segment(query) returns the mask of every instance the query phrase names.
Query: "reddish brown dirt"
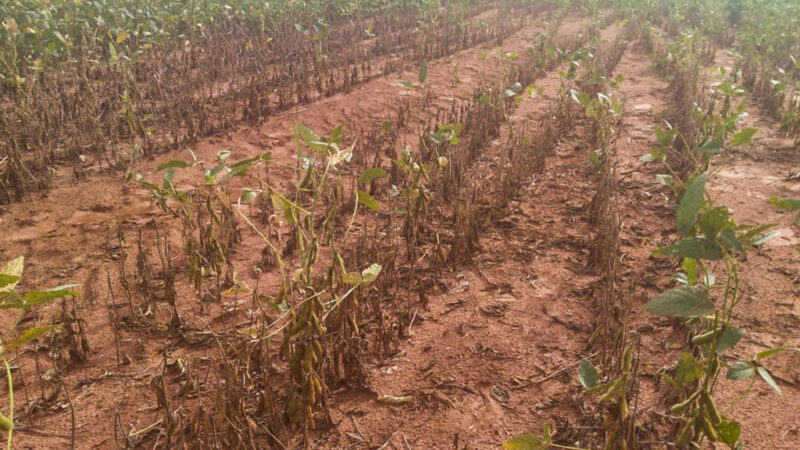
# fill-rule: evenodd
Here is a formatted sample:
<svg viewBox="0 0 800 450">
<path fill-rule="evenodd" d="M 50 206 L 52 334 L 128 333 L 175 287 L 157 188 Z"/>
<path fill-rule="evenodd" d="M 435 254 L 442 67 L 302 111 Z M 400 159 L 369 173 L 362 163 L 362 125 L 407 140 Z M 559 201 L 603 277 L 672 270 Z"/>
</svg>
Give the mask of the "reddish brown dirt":
<svg viewBox="0 0 800 450">
<path fill-rule="evenodd" d="M 554 424 L 562 435 L 586 425 L 595 403 L 578 385 L 574 366 L 580 358 L 590 356 L 586 343 L 593 330 L 595 308 L 590 293 L 594 277 L 585 269 L 593 229 L 586 223 L 584 209 L 592 197 L 594 185 L 588 163 L 587 132 L 580 124 L 562 138 L 543 173 L 526 180 L 516 202 L 482 234 L 479 251 L 471 264 L 437 274 L 445 289 L 429 293 L 426 304 L 419 304 L 398 353 L 382 361 L 370 360 L 367 390 L 337 392 L 331 403 L 335 428 L 314 437 L 321 448 L 495 448 L 508 437 Z M 78 448 L 114 448 L 114 417 L 118 414 L 124 431 L 144 429 L 156 421 L 155 398 L 147 384 L 168 352 L 172 358 L 213 354 L 214 348 L 206 344 L 173 346 L 175 335 L 124 330 L 121 349 L 133 362 L 118 368 L 113 334 L 107 316 L 106 270 L 116 277 L 118 227 L 128 234 L 129 253 L 133 253 L 135 230 L 153 220 L 169 224 L 171 220 L 150 204 L 146 194 L 115 175 L 95 175 L 83 182 L 61 183 L 46 196 L 10 206 L 0 218 L 0 261 L 26 255 L 25 286 L 50 286 L 72 281 L 83 285 L 76 311 L 86 322 L 91 353 L 87 362 L 72 365 L 58 377 L 69 391 L 75 414 Z M 670 286 L 672 263 L 650 257 L 651 250 L 676 238 L 671 201 L 653 178 L 657 170 L 638 161 L 653 142 L 652 128 L 668 115 L 671 97 L 665 81 L 651 70 L 649 58 L 631 43 L 615 72 L 626 76 L 618 95 L 627 99 L 618 147 L 619 205 L 622 220 L 620 274 L 634 289 L 633 327 L 641 337 L 643 389 L 638 406 L 644 422 L 659 422 L 666 386 L 659 382 L 658 372 L 673 362 L 684 337 L 673 334 L 672 324 L 645 313 L 642 304 L 656 292 Z M 775 211 L 767 202 L 769 195 L 796 196 L 798 185 L 784 176 L 797 172 L 796 155 L 784 148 L 775 124 L 750 105 L 748 122 L 761 128 L 751 148 L 718 161 L 711 195 L 732 208 L 738 221 L 777 222 L 782 234 L 744 263 L 745 296 L 737 320 L 749 333 L 732 356 L 748 358 L 755 352 L 776 345 L 799 347 L 797 288 L 800 266 L 796 253 L 798 230 L 791 215 Z M 357 130 L 382 120 L 407 93 L 391 83 L 397 78 L 415 79 L 417 73 L 408 71 L 273 117 L 259 127 L 241 127 L 193 146 L 197 158 L 211 162 L 218 150 L 229 149 L 242 158 L 270 150 L 278 161 L 290 163 L 294 150 L 291 127 L 298 121 L 318 130 L 329 130 L 342 122 L 347 130 Z M 784 393 L 780 397 L 761 383 L 731 415 L 743 423 L 748 448 L 791 449 L 800 447 L 800 393 L 797 367 L 800 355 L 788 352 L 768 362 Z M 429 63 L 429 84 L 441 105 L 483 80 L 502 77 L 505 62 L 488 46 Z M 63 398 L 32 413 L 14 434 L 19 448 L 66 448 L 71 434 L 70 404 Z M 553 101 L 560 79 L 555 70 L 538 81 L 545 95 L 523 101 L 509 119 L 509 125 L 537 124 Z M 200 314 L 192 301 L 180 306 L 184 320 L 198 329 L 222 329 L 236 324 L 219 304 Z M 18 406 L 39 396 L 31 354 L 22 353 L 15 376 Z M 487 186 L 508 131 L 507 125 L 470 173 Z M 534 23 L 503 43 L 503 51 L 522 51 L 542 25 Z M 237 254 L 237 266 L 248 267 L 259 258 L 261 247 L 248 237 Z M 375 402 L 376 395 L 413 395 L 414 405 L 390 406 Z M 158 162 L 189 156 L 183 151 L 143 163 L 138 170 L 151 180 Z M 558 34 L 562 40 L 579 31 L 587 19 L 567 17 Z M 729 405 L 740 385 L 722 384 L 722 406 Z M 61 308 L 55 304 L 38 313 L 41 322 L 48 322 Z M 461 84 L 451 87 L 452 62 L 458 64 Z M 619 33 L 618 27 L 607 27 L 602 37 L 609 41 Z M 294 177 L 290 169 L 275 169 L 272 177 Z M 191 298 L 189 286 L 184 283 L 178 292 Z M 11 324 L 12 316 L 2 315 L 0 325 Z M 54 365 L 42 358 L 43 374 Z M 52 381 L 43 387 L 50 393 L 58 386 Z M 112 284 L 118 296 L 121 289 L 115 277 Z M 251 283 L 253 274 L 241 273 L 242 278 Z M 192 331 L 199 342 L 203 332 Z"/>
</svg>

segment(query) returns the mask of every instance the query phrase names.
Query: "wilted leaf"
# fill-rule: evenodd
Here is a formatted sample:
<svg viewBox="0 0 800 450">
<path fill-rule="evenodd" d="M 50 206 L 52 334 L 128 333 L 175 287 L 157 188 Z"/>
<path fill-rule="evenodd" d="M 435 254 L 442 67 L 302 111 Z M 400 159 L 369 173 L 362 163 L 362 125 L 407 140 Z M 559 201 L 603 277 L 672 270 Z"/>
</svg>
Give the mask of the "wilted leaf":
<svg viewBox="0 0 800 450">
<path fill-rule="evenodd" d="M 410 89 L 414 87 L 414 84 L 408 81 L 404 80 L 397 80 L 393 82 L 395 83 L 394 84 L 398 86 Z"/>
<path fill-rule="evenodd" d="M 656 180 L 659 184 L 666 185 L 670 185 L 672 181 L 672 177 L 671 175 L 663 174 L 658 174 L 654 176 Z"/>
<path fill-rule="evenodd" d="M 363 282 L 369 283 L 375 281 L 382 270 L 382 266 L 376 263 L 374 263 L 367 268 L 363 270 L 361 274 Z"/>
<path fill-rule="evenodd" d="M 708 298 L 706 292 L 701 288 L 694 286 L 681 286 L 665 292 L 650 301 L 646 304 L 646 309 L 655 314 L 673 317 L 682 317 L 687 318 L 710 314 L 714 313 L 714 305 Z"/>
<path fill-rule="evenodd" d="M 5 290 L 13 290 L 17 285 L 19 280 L 21 279 L 24 268 L 24 256 L 20 256 L 6 264 L 6 265 L 0 272 L 0 280 L 4 279 L 6 281 L 0 281 L 0 289 Z"/>
</svg>

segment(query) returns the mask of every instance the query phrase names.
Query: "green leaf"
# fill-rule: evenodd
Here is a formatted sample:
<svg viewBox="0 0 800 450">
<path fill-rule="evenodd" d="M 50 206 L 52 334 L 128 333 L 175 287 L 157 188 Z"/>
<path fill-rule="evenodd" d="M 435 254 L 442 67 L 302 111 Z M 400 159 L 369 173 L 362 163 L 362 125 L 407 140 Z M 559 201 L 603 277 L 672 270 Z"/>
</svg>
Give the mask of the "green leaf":
<svg viewBox="0 0 800 450">
<path fill-rule="evenodd" d="M 761 361 L 761 360 L 769 357 L 783 352 L 787 350 L 787 348 L 783 347 L 779 347 L 771 349 L 770 349 L 757 353 L 756 358 L 757 361 Z"/>
<path fill-rule="evenodd" d="M 723 420 L 720 424 L 716 426 L 719 436 L 721 441 L 727 444 L 733 448 L 733 447 L 739 439 L 741 433 L 741 429 L 739 424 L 735 421 L 729 422 L 727 420 Z"/>
<path fill-rule="evenodd" d="M 77 291 L 71 289 L 79 285 L 76 284 L 70 284 L 55 287 L 44 291 L 30 291 L 25 294 L 24 299 L 27 304 L 32 306 L 39 305 L 64 296 L 76 296 L 81 294 Z"/>
<path fill-rule="evenodd" d="M 310 146 L 313 143 L 319 142 L 322 138 L 308 127 L 304 125 L 300 124 L 296 124 L 295 129 L 296 132 L 305 143 Z"/>
<path fill-rule="evenodd" d="M 701 232 L 707 237 L 713 239 L 724 229 L 733 228 L 734 224 L 731 220 L 727 207 L 723 206 L 718 206 L 704 213 L 700 219 L 699 227 Z"/>
<path fill-rule="evenodd" d="M 718 260 L 722 259 L 722 251 L 717 243 L 704 237 L 692 237 L 684 239 L 664 248 L 658 249 L 653 252 L 654 255 L 682 258 L 704 259 L 709 260 Z"/>
<path fill-rule="evenodd" d="M 707 176 L 707 172 L 704 172 L 693 179 L 689 184 L 678 208 L 677 213 L 677 227 L 680 233 L 686 237 L 693 227 L 697 214 L 700 210 L 704 199 L 704 186 Z"/>
<path fill-rule="evenodd" d="M 378 203 L 369 193 L 365 191 L 359 190 L 357 193 L 358 201 L 374 211 L 378 211 L 379 207 Z"/>
<path fill-rule="evenodd" d="M 725 244 L 731 248 L 739 252 L 744 251 L 744 249 L 739 239 L 737 239 L 735 232 L 731 229 L 724 229 L 719 233 L 717 237 L 718 241 Z"/>
<path fill-rule="evenodd" d="M 388 173 L 383 169 L 379 167 L 373 167 L 375 168 L 370 168 L 363 171 L 359 176 L 357 180 L 358 184 L 365 184 L 378 178 Z"/>
<path fill-rule="evenodd" d="M 17 282 L 21 279 L 19 276 L 0 273 L 0 289 L 10 289 L 16 286 Z"/>
<path fill-rule="evenodd" d="M 156 170 L 159 171 L 172 168 L 178 168 L 182 169 L 186 168 L 191 167 L 191 163 L 181 160 L 172 160 L 158 166 Z"/>
<path fill-rule="evenodd" d="M 422 60 L 418 76 L 418 80 L 420 84 L 423 84 L 426 80 L 428 72 L 428 65 L 427 60 Z"/>
<path fill-rule="evenodd" d="M 723 149 L 721 145 L 715 140 L 709 140 L 703 144 L 698 148 L 698 152 L 706 154 L 718 154 L 722 153 Z"/>
<path fill-rule="evenodd" d="M 255 199 L 258 194 L 262 192 L 261 190 L 255 190 L 247 188 L 243 188 L 240 194 L 239 201 L 244 203 L 249 202 Z"/>
<path fill-rule="evenodd" d="M 750 243 L 755 246 L 758 246 L 762 244 L 779 235 L 780 235 L 780 231 L 772 231 L 774 232 L 765 233 L 755 237 Z"/>
<path fill-rule="evenodd" d="M 25 301 L 19 294 L 12 290 L 6 291 L 0 291 L 0 309 L 22 309 L 26 307 Z"/>
<path fill-rule="evenodd" d="M 8 343 L 8 348 L 11 349 L 17 348 L 47 333 L 53 329 L 58 327 L 61 325 L 50 325 L 46 326 L 41 326 L 29 328 L 25 330 L 16 338 L 9 344 Z"/>
<path fill-rule="evenodd" d="M 676 376 L 679 381 L 684 384 L 690 383 L 700 379 L 705 374 L 705 370 L 702 364 L 699 364 L 690 353 L 681 353 L 679 362 L 676 367 Z"/>
<path fill-rule="evenodd" d="M 796 198 L 785 198 L 783 199 L 776 196 L 772 196 L 769 201 L 772 205 L 776 207 L 787 211 L 792 212 L 800 211 L 800 199 Z"/>
<path fill-rule="evenodd" d="M 697 263 L 694 258 L 685 258 L 682 264 L 682 268 L 686 274 L 686 278 L 687 284 L 691 285 L 695 284 L 698 278 Z"/>
<path fill-rule="evenodd" d="M 745 334 L 745 330 L 734 326 L 727 326 L 721 334 L 717 336 L 717 347 L 716 351 L 719 353 L 723 352 L 735 346 Z"/>
<path fill-rule="evenodd" d="M 503 450 L 547 450 L 551 445 L 546 441 L 550 440 L 543 440 L 533 434 L 527 434 L 515 437 L 505 442 L 503 445 Z M 548 432 L 549 434 L 549 428 L 547 428 Z"/>
<path fill-rule="evenodd" d="M 579 380 L 583 386 L 587 389 L 592 389 L 598 385 L 598 374 L 596 370 L 592 364 L 589 360 L 584 358 L 579 362 L 578 375 Z"/>
<path fill-rule="evenodd" d="M 731 144 L 734 147 L 749 145 L 751 140 L 753 136 L 758 130 L 757 128 L 746 128 L 736 133 L 732 139 Z"/>
<path fill-rule="evenodd" d="M 699 287 L 691 286 L 681 286 L 665 292 L 650 301 L 646 304 L 646 309 L 652 313 L 665 316 L 674 317 L 682 317 L 687 318 L 710 314 L 715 311 L 713 303 L 709 300 L 705 291 Z"/>
<path fill-rule="evenodd" d="M 729 368 L 727 373 L 726 378 L 730 380 L 742 380 L 750 378 L 754 376 L 756 371 L 754 367 L 750 362 L 744 360 L 740 360 Z"/>
<path fill-rule="evenodd" d="M 781 390 L 771 375 L 767 370 L 767 369 L 761 366 L 757 366 L 756 369 L 758 373 L 764 381 L 778 393 L 782 394 Z"/>
</svg>

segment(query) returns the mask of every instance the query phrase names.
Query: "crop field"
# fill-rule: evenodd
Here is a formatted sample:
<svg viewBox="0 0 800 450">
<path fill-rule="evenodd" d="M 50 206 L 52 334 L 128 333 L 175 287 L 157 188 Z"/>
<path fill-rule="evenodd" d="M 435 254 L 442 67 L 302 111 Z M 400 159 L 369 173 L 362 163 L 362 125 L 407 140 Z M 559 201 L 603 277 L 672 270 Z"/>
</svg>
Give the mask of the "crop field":
<svg viewBox="0 0 800 450">
<path fill-rule="evenodd" d="M 796 0 L 0 0 L 0 363 L 0 444 L 9 449 L 623 449 L 800 449 L 800 3 Z"/>
</svg>

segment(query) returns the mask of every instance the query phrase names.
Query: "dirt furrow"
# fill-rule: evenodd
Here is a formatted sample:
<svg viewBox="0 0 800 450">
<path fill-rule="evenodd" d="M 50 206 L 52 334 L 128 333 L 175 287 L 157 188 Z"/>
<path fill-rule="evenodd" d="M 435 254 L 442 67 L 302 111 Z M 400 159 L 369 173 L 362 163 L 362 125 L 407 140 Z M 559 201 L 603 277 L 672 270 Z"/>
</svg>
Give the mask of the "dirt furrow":
<svg viewBox="0 0 800 450">
<path fill-rule="evenodd" d="M 413 448 L 494 448 L 509 437 L 547 424 L 577 423 L 580 415 L 574 403 L 574 365 L 586 352 L 586 342 L 591 332 L 592 312 L 585 295 L 594 278 L 585 268 L 590 229 L 581 216 L 583 208 L 590 202 L 593 189 L 583 126 L 568 130 L 545 164 L 545 172 L 522 181 L 520 194 L 504 209 L 480 203 L 480 207 L 499 211 L 499 217 L 484 218 L 488 227 L 481 230 L 479 249 L 472 262 L 455 270 L 431 274 L 444 289 L 430 291 L 416 310 L 399 353 L 372 368 L 368 392 L 350 392 L 338 401 L 333 420 L 341 424 L 329 439 L 337 446 L 356 444 L 370 447 L 386 445 L 403 448 L 405 441 Z M 504 164 L 510 128 L 536 141 L 549 123 L 561 81 L 557 70 L 536 81 L 545 94 L 534 99 L 525 99 L 510 117 L 509 123 L 476 163 L 469 175 L 475 185 L 483 186 L 482 202 L 497 196 L 488 190 L 499 185 L 496 169 Z M 414 399 L 414 405 L 392 405 L 375 402 L 376 395 Z M 607 41 L 613 40 L 621 30 L 611 25 L 600 34 Z"/>
</svg>

